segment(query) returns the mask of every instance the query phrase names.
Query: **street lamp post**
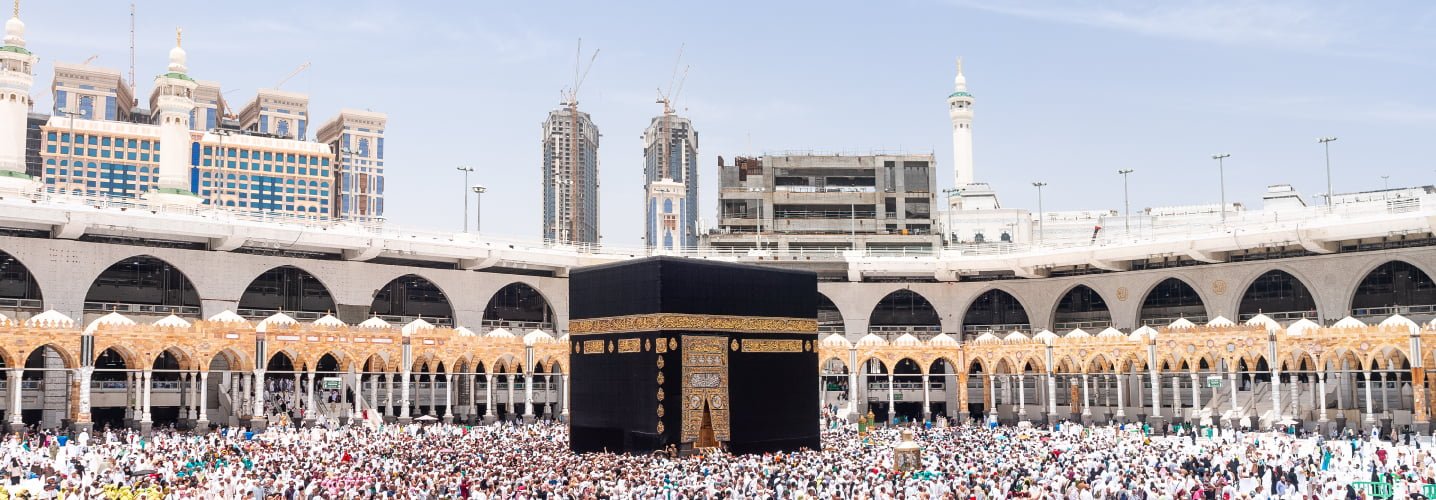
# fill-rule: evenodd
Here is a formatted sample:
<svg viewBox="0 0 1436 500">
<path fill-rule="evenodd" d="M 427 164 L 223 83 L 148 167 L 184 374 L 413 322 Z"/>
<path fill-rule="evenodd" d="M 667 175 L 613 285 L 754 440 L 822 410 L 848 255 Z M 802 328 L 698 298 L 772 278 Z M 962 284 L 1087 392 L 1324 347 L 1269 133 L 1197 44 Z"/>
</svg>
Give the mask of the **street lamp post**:
<svg viewBox="0 0 1436 500">
<path fill-rule="evenodd" d="M 82 115 L 82 113 L 72 108 L 59 108 L 56 112 L 63 115 L 68 118 L 70 144 L 69 145 L 69 157 L 68 161 L 71 172 L 75 168 L 74 161 L 76 145 L 78 142 L 74 130 L 76 116 Z"/>
<path fill-rule="evenodd" d="M 1219 165 L 1219 181 L 1221 196 L 1220 215 L 1222 224 L 1225 224 L 1226 220 L 1226 214 L 1227 208 L 1225 195 L 1224 174 L 1224 159 L 1228 158 L 1232 155 L 1226 153 L 1212 155 L 1212 158 L 1218 161 Z"/>
<path fill-rule="evenodd" d="M 961 192 L 962 189 L 952 188 L 942 190 L 947 198 L 947 205 L 944 230 L 947 242 L 950 244 L 955 240 L 955 230 L 952 225 L 952 217 L 955 205 L 952 201 L 952 197 Z"/>
<path fill-rule="evenodd" d="M 1381 177 L 1383 180 L 1383 189 L 1388 189 L 1389 191 L 1389 175 L 1382 175 Z"/>
<path fill-rule="evenodd" d="M 1042 188 L 1048 184 L 1045 182 L 1038 181 L 1031 184 L 1037 188 L 1038 196 L 1038 243 L 1040 246 L 1043 240 L 1045 225 L 1043 215 L 1043 209 Z"/>
<path fill-rule="evenodd" d="M 476 184 L 471 187 L 476 196 L 476 206 L 475 229 L 475 233 L 480 232 L 481 224 L 481 195 L 487 191 L 485 186 Z"/>
<path fill-rule="evenodd" d="M 1130 209 L 1128 183 L 1129 174 L 1133 173 L 1135 169 L 1121 169 L 1117 172 L 1123 176 L 1124 196 L 1124 229 L 1128 237 L 1130 238 Z"/>
<path fill-rule="evenodd" d="M 468 233 L 468 194 L 467 190 L 463 193 L 464 199 L 464 208 L 463 212 L 464 216 L 464 221 L 463 232 Z M 469 174 L 475 170 L 471 167 L 467 166 L 459 166 L 455 169 L 464 173 L 464 182 L 463 186 L 469 186 Z"/>
<path fill-rule="evenodd" d="M 1329 144 L 1337 140 L 1337 137 L 1331 136 L 1318 138 L 1318 142 L 1324 146 L 1326 178 L 1328 187 L 1327 192 L 1327 209 L 1329 213 L 1332 208 L 1332 183 L 1330 163 Z"/>
</svg>

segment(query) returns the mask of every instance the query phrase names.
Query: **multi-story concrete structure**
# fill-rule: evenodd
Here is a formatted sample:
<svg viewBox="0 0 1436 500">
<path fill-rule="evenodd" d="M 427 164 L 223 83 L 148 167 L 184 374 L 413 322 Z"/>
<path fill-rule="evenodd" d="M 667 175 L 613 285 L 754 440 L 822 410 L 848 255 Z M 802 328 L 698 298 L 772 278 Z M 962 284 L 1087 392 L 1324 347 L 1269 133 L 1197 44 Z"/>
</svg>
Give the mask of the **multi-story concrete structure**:
<svg viewBox="0 0 1436 500">
<path fill-rule="evenodd" d="M 309 96 L 305 94 L 274 89 L 260 89 L 254 100 L 248 103 L 237 115 L 242 129 L 263 134 L 268 134 L 282 138 L 305 140 L 307 137 Z"/>
<path fill-rule="evenodd" d="M 332 121 L 330 145 L 303 140 L 308 124 L 307 95 L 263 89 L 235 122 L 226 118 L 227 107 L 219 83 L 196 81 L 187 74 L 187 54 L 178 44 L 170 51 L 167 72 L 156 77 L 149 110 L 134 109 L 130 89 L 115 71 L 80 65 L 58 64 L 53 87 L 60 112 L 52 117 L 43 115 L 1 116 L 5 121 L 0 127 L 16 127 L 23 147 L 17 148 L 52 193 L 129 199 L 168 196 L 167 203 L 200 203 L 231 209 L 310 218 L 367 218 L 382 215 L 384 114 L 346 109 Z M 0 52 L 0 57 L 17 60 L 16 69 L 32 68 L 15 58 L 33 57 L 19 45 Z M 9 39 L 23 45 L 23 24 L 16 18 L 8 25 Z M 341 197 L 338 189 L 344 184 L 352 188 Z M 347 199 L 352 211 L 338 206 Z"/>
<path fill-rule="evenodd" d="M 57 116 L 66 116 L 71 113 L 82 119 L 131 122 L 136 103 L 134 91 L 118 70 L 87 65 L 56 62 L 51 90 L 54 105 L 52 113 Z"/>
<path fill-rule="evenodd" d="M 194 170 L 197 174 L 194 189 L 210 205 L 243 210 L 294 215 L 309 218 L 330 218 L 334 183 L 331 149 L 324 144 L 243 133 L 226 129 L 217 129 L 200 135 L 195 144 L 200 150 Z"/>
<path fill-rule="evenodd" d="M 388 116 L 378 112 L 344 109 L 336 117 L 324 123 L 318 131 L 317 140 L 326 145 L 335 153 L 334 186 L 332 206 L 332 215 L 337 218 L 350 219 L 370 219 L 384 216 L 384 132 Z"/>
<path fill-rule="evenodd" d="M 698 134 L 689 119 L 675 115 L 665 100 L 665 113 L 654 118 L 644 133 L 645 211 L 645 241 L 647 246 L 669 250 L 695 248 L 698 242 Z M 676 231 L 667 230 L 666 222 L 673 214 L 677 214 Z M 672 196 L 675 183 L 683 195 L 676 197 Z"/>
<path fill-rule="evenodd" d="M 597 154 L 601 135 L 588 113 L 579 111 L 576 106 L 566 105 L 549 113 L 542 126 L 543 172 L 543 236 L 545 240 L 569 244 L 597 244 L 599 240 L 598 195 L 599 190 L 598 173 L 599 164 Z"/>
<path fill-rule="evenodd" d="M 798 154 L 736 159 L 731 166 L 719 159 L 720 188 L 718 229 L 704 236 L 707 247 L 727 249 L 771 249 L 825 253 L 846 250 L 901 253 L 932 252 L 940 243 L 940 237 L 933 231 L 936 178 L 932 154 L 859 156 Z"/>
<path fill-rule="evenodd" d="M 1061 418 L 1196 422 L 1207 417 L 1268 426 L 1289 417 L 1311 428 L 1428 425 L 1427 383 L 1427 350 L 1436 316 L 1435 187 L 1381 195 L 1364 194 L 1330 208 L 1282 206 L 1282 212 L 1229 214 L 1226 226 L 1187 225 L 1178 232 L 1154 230 L 1079 245 L 1057 238 L 986 253 L 940 249 L 925 255 L 849 252 L 836 256 L 779 250 L 741 255 L 713 251 L 690 256 L 804 268 L 825 263 L 849 270 L 847 279 L 819 283 L 823 398 L 853 414 L 977 417 L 993 414 L 1007 422 Z M 454 235 L 410 234 L 341 223 L 280 223 L 161 205 L 115 206 L 40 193 L 0 197 L 0 315 L 0 353 L 10 381 L 26 380 L 21 391 L 10 391 L 3 419 L 51 427 L 93 419 L 117 425 L 235 423 L 263 425 L 258 378 L 338 376 L 362 398 L 316 410 L 337 418 L 378 412 L 391 419 L 426 411 L 458 420 L 562 414 L 564 345 L 548 343 L 568 330 L 564 278 L 568 268 L 642 256 L 643 250 L 598 250 L 519 242 L 495 245 Z M 500 376 L 547 382 L 520 398 L 489 382 Z M 424 384 L 441 363 L 460 383 Z M 157 410 L 125 406 L 147 392 Z M 158 384 L 126 377 L 149 367 Z M 430 322 L 474 328 L 436 330 Z"/>
<path fill-rule="evenodd" d="M 219 82 L 201 80 L 196 82 L 197 86 L 194 95 L 195 108 L 190 121 L 192 130 L 205 131 L 220 128 L 224 123 L 228 109 L 228 105 L 225 99 Z"/>
<path fill-rule="evenodd" d="M 685 229 L 683 220 L 685 215 L 687 190 L 684 184 L 664 179 L 647 183 L 645 188 L 647 197 L 647 212 L 645 245 L 649 248 L 662 253 L 675 253 L 691 247 L 684 244 Z"/>
</svg>

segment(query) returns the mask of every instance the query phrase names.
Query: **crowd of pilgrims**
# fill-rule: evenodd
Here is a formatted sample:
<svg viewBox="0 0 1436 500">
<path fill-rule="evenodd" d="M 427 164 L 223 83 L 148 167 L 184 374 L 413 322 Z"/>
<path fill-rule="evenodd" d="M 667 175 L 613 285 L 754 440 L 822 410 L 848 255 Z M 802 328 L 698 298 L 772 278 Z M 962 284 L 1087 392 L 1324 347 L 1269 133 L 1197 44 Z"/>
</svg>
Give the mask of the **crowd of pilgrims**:
<svg viewBox="0 0 1436 500">
<path fill-rule="evenodd" d="M 691 456 L 595 454 L 576 455 L 568 451 L 566 425 L 550 422 L 466 426 L 450 424 L 276 428 L 256 434 L 233 428 L 198 434 L 158 429 L 147 437 L 128 430 L 102 430 L 93 435 L 59 436 L 44 432 L 12 433 L 0 445 L 4 480 L 0 498 L 123 499 L 160 498 L 348 499 L 352 498 L 591 499 L 623 498 L 970 499 L 1029 498 L 1070 499 L 1315 499 L 1366 498 L 1349 483 L 1377 479 L 1394 485 L 1395 498 L 1416 497 L 1422 484 L 1436 482 L 1436 458 L 1429 447 L 1360 437 L 1323 438 L 1274 433 L 1207 432 L 1152 435 L 1143 426 L 1058 424 L 1045 428 L 975 425 L 913 425 L 914 437 L 923 450 L 922 470 L 892 471 L 892 449 L 899 439 L 899 428 L 877 428 L 860 435 L 853 425 L 828 416 L 823 419 L 823 449 L 736 457 L 717 450 Z"/>
</svg>

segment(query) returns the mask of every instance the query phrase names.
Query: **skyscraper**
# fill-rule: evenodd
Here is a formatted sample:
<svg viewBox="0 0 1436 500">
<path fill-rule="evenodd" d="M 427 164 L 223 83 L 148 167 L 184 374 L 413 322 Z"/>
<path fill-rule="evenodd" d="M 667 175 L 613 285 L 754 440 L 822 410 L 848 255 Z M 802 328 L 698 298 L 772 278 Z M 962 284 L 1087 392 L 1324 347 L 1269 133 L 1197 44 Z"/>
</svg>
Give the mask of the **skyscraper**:
<svg viewBox="0 0 1436 500">
<path fill-rule="evenodd" d="M 665 113 L 653 119 L 644 134 L 645 212 L 645 242 L 648 247 L 669 251 L 676 251 L 697 246 L 697 229 L 698 183 L 697 170 L 698 134 L 689 119 L 674 114 L 665 102 Z"/>
<path fill-rule="evenodd" d="M 386 113 L 351 109 L 343 109 L 338 115 L 322 125 L 317 135 L 318 141 L 329 145 L 335 156 L 334 187 L 333 217 L 345 219 L 366 219 L 384 216 L 384 132 L 387 120 Z"/>
<path fill-rule="evenodd" d="M 565 244 L 597 244 L 599 239 L 598 222 L 598 151 L 600 135 L 589 114 L 577 110 L 575 99 L 570 99 L 564 106 L 551 112 L 543 123 L 543 196 L 544 208 L 543 235 L 545 239 Z"/>
</svg>

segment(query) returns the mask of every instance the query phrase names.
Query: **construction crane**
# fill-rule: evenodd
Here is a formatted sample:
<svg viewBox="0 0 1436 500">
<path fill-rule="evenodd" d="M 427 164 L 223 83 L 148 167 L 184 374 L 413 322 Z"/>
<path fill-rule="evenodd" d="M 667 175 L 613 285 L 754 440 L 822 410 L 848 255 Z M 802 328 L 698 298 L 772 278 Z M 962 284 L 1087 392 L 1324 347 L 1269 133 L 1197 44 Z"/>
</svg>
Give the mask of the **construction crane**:
<svg viewBox="0 0 1436 500">
<path fill-rule="evenodd" d="M 663 111 L 665 115 L 670 115 L 674 113 L 674 109 L 671 104 L 677 99 L 677 95 L 681 93 L 682 88 L 689 70 L 689 66 L 683 66 L 683 71 L 680 79 L 678 71 L 681 63 L 684 49 L 684 45 L 681 45 L 678 54 L 668 88 L 666 92 L 661 89 L 658 92 L 658 99 L 656 102 L 663 105 Z M 674 82 L 677 81 L 677 87 L 675 92 Z"/>
<path fill-rule="evenodd" d="M 276 84 L 274 88 L 277 90 L 281 88 L 281 87 L 291 79 L 309 68 L 311 64 L 310 62 L 305 62 L 292 72 L 286 76 Z"/>
<path fill-rule="evenodd" d="M 580 38 L 576 52 L 574 72 L 574 82 L 573 86 L 561 92 L 563 99 L 562 105 L 577 109 L 579 90 L 588 73 L 592 68 L 600 49 L 596 49 L 585 67 L 580 64 L 582 51 L 581 46 L 582 42 Z"/>
<path fill-rule="evenodd" d="M 129 63 L 129 83 L 132 89 L 135 85 L 135 38 L 136 6 L 133 0 L 130 4 L 130 11 L 129 54 L 130 58 Z"/>
<path fill-rule="evenodd" d="M 672 175 L 671 169 L 672 155 L 672 118 L 675 112 L 673 104 L 681 90 L 688 74 L 688 67 L 684 65 L 682 74 L 679 78 L 678 70 L 682 60 L 684 45 L 681 44 L 667 91 L 659 89 L 657 103 L 661 104 L 663 112 L 660 131 L 661 141 L 661 160 L 658 166 L 659 171 L 657 177 L 675 179 L 680 177 Z M 677 81 L 676 90 L 673 84 Z"/>
<path fill-rule="evenodd" d="M 92 62 L 99 58 L 98 57 L 100 55 L 96 54 L 89 57 L 82 62 L 82 65 L 88 65 Z"/>
</svg>

